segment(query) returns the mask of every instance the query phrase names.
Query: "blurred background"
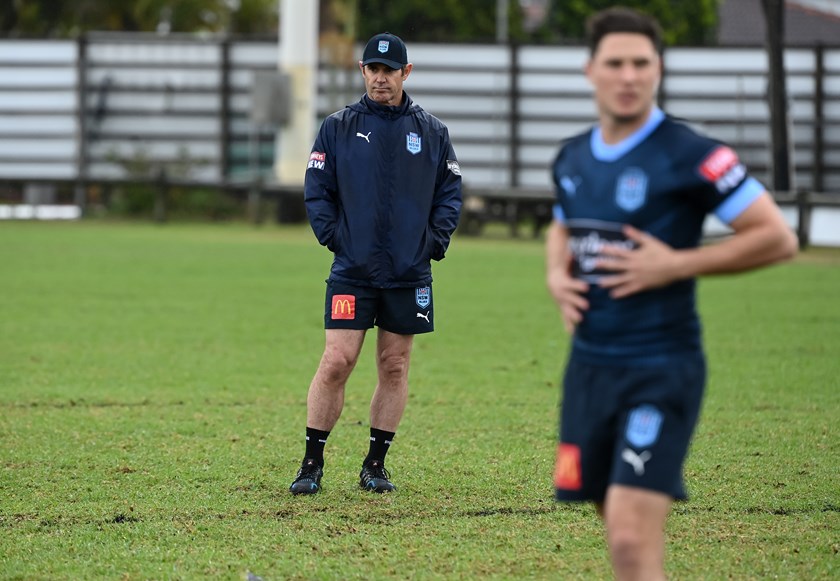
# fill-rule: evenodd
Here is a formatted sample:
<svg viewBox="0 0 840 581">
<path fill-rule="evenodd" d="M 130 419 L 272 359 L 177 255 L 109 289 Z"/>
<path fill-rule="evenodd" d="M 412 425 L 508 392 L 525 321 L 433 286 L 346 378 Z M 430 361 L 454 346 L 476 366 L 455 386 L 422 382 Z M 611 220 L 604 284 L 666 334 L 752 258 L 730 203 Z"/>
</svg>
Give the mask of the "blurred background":
<svg viewBox="0 0 840 581">
<path fill-rule="evenodd" d="M 88 219 L 105 218 L 237 220 L 303 222 L 302 179 L 315 131 L 325 116 L 358 99 L 364 90 L 357 63 L 366 39 L 385 29 L 404 38 L 415 70 L 405 88 L 417 102 L 448 125 L 462 168 L 467 200 L 461 231 L 478 235 L 488 221 L 504 222 L 516 236 L 524 225 L 536 236 L 549 219 L 552 191 L 548 168 L 561 140 L 584 130 L 596 119 L 589 88 L 581 71 L 588 54 L 582 42 L 586 17 L 617 2 L 582 0 L 204 0 L 147 0 L 119 3 L 102 0 L 7 0 L 0 5 L 0 219 Z M 620 3 L 651 13 L 662 23 L 666 39 L 665 72 L 659 102 L 668 112 L 733 145 L 756 177 L 773 189 L 801 243 L 840 245 L 840 56 L 840 0 L 630 0 Z"/>
</svg>

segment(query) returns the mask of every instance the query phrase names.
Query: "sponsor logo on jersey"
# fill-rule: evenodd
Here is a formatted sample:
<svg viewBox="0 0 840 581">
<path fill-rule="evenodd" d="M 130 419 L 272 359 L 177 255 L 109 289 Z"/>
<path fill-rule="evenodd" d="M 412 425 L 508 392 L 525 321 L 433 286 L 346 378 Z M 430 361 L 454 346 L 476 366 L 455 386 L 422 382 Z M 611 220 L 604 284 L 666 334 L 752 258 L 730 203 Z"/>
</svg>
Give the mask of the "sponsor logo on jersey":
<svg viewBox="0 0 840 581">
<path fill-rule="evenodd" d="M 746 175 L 746 168 L 740 161 L 736 153 L 730 148 L 726 146 L 718 146 L 704 159 L 699 168 L 699 173 L 708 181 L 714 183 L 719 193 L 726 193 L 741 183 Z"/>
<path fill-rule="evenodd" d="M 636 247 L 635 243 L 624 236 L 621 224 L 596 220 L 570 220 L 568 224 L 570 236 L 569 241 L 569 248 L 573 256 L 572 265 L 572 275 L 576 278 L 590 282 L 597 282 L 602 276 L 611 274 L 609 270 L 597 268 L 596 263 L 602 256 L 602 250 L 607 246 L 613 246 L 630 250 Z"/>
<path fill-rule="evenodd" d="M 355 319 L 356 305 L 356 297 L 352 295 L 337 294 L 332 296 L 332 302 L 331 319 L 336 320 L 351 320 Z"/>
<path fill-rule="evenodd" d="M 388 52 L 389 46 L 389 41 L 385 40 L 380 40 L 378 44 L 378 51 L 383 54 Z"/>
<path fill-rule="evenodd" d="M 632 212 L 640 208 L 645 202 L 648 184 L 648 178 L 644 171 L 638 168 L 628 168 L 618 177 L 615 197 L 617 206 L 628 212 Z"/>
<path fill-rule="evenodd" d="M 457 176 L 461 176 L 460 166 L 458 162 L 453 160 L 447 160 L 447 169 L 455 175 Z"/>
<path fill-rule="evenodd" d="M 569 490 L 580 490 L 582 486 L 581 463 L 581 454 L 579 446 L 572 444 L 558 443 L 554 477 L 555 488 Z"/>
<path fill-rule="evenodd" d="M 409 152 L 415 155 L 421 151 L 422 146 L 421 141 L 421 137 L 417 134 L 413 132 L 409 132 L 406 137 L 407 139 L 406 147 Z"/>
<path fill-rule="evenodd" d="M 312 151 L 310 155 L 309 161 L 307 167 L 307 169 L 313 168 L 323 170 L 325 166 L 326 157 L 325 153 Z"/>
<path fill-rule="evenodd" d="M 628 417 L 625 438 L 631 445 L 637 448 L 647 447 L 655 443 L 658 439 L 663 421 L 663 415 L 657 408 L 651 405 L 642 405 L 631 411 Z"/>
<path fill-rule="evenodd" d="M 415 293 L 416 303 L 420 308 L 424 309 L 430 304 L 431 298 L 431 291 L 430 287 L 426 286 L 427 287 L 420 287 L 415 289 Z"/>
</svg>

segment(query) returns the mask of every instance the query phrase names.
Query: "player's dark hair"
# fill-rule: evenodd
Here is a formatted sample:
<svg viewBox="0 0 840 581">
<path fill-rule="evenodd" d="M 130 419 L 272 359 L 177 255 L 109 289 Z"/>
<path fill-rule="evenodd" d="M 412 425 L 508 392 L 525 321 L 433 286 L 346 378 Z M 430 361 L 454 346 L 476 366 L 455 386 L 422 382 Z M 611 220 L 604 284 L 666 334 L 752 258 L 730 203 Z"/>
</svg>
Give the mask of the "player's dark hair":
<svg viewBox="0 0 840 581">
<path fill-rule="evenodd" d="M 594 55 L 603 37 L 612 33 L 627 33 L 640 34 L 649 38 L 658 53 L 662 54 L 662 32 L 659 24 L 656 19 L 650 16 L 629 8 L 617 6 L 599 12 L 591 16 L 586 23 L 587 38 L 590 55 Z"/>
</svg>

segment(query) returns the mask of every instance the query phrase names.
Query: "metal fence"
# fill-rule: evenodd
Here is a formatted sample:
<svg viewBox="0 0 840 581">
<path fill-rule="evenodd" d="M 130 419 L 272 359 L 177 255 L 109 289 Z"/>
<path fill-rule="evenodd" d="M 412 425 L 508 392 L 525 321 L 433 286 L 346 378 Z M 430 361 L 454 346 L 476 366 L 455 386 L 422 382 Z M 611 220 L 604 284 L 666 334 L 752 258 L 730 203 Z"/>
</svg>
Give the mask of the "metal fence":
<svg viewBox="0 0 840 581">
<path fill-rule="evenodd" d="M 257 173 L 270 190 L 277 128 L 251 123 L 252 83 L 256 74 L 277 69 L 278 45 L 274 39 L 242 40 L 127 34 L 95 34 L 73 41 L 37 40 L 0 40 L 0 181 L 23 183 L 64 182 L 78 184 L 167 179 L 240 191 Z M 581 71 L 587 55 L 583 47 L 415 44 L 408 48 L 415 68 L 405 87 L 415 100 L 449 125 L 468 191 L 543 194 L 551 189 L 548 167 L 561 139 L 584 130 L 596 119 L 590 89 Z M 661 103 L 665 109 L 734 146 L 755 176 L 767 182 L 771 174 L 767 57 L 762 48 L 671 48 L 666 51 Z M 785 59 L 789 94 L 795 189 L 840 194 L 840 46 L 787 49 Z M 364 88 L 357 68 L 321 67 L 318 78 L 317 112 L 320 118 L 359 98 Z"/>
<path fill-rule="evenodd" d="M 276 42 L 197 41 L 193 39 L 160 39 L 155 37 L 98 35 L 76 41 L 0 41 L 0 179 L 32 180 L 55 179 L 75 180 L 152 176 L 164 168 L 170 176 L 209 182 L 222 181 L 243 172 L 248 165 L 250 88 L 253 70 L 277 70 Z M 263 144 L 259 153 L 269 167 L 273 158 L 274 130 L 266 127 L 259 130 Z"/>
</svg>

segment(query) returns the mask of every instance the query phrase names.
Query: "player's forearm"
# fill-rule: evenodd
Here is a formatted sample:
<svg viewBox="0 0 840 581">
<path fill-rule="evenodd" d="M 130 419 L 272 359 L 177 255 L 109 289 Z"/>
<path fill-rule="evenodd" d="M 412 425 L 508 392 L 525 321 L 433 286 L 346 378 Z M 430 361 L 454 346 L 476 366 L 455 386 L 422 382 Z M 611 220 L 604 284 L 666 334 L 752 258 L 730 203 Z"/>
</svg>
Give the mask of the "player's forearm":
<svg viewBox="0 0 840 581">
<path fill-rule="evenodd" d="M 772 223 L 752 227 L 736 234 L 721 242 L 692 249 L 677 251 L 677 258 L 678 279 L 708 275 L 743 272 L 792 258 L 796 252 L 796 239 L 786 226 Z"/>
<path fill-rule="evenodd" d="M 546 270 L 547 274 L 557 271 L 565 271 L 567 262 L 566 258 L 568 242 L 568 231 L 556 221 L 552 221 L 547 231 L 546 240 Z"/>
</svg>

